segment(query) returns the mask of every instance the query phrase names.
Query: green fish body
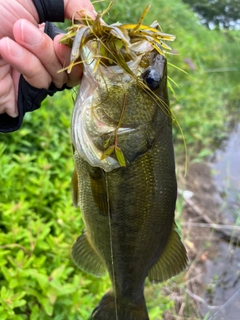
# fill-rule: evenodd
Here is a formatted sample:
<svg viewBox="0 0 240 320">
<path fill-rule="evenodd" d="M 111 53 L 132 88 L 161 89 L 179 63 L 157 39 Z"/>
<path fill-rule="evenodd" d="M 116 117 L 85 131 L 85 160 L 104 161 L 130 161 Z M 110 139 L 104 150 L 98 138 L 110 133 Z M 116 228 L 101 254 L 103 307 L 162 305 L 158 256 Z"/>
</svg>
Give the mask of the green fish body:
<svg viewBox="0 0 240 320">
<path fill-rule="evenodd" d="M 163 55 L 153 52 L 149 66 L 145 69 L 137 67 L 134 72 L 148 87 L 147 89 L 139 85 L 138 79 L 129 75 L 107 74 L 100 74 L 93 85 L 92 96 L 84 116 L 85 140 L 79 141 L 79 115 L 83 116 L 83 111 L 73 114 L 73 136 L 75 168 L 73 176 L 73 202 L 80 206 L 85 226 L 85 230 L 75 243 L 72 252 L 73 259 L 80 269 L 100 277 L 107 270 L 112 282 L 112 290 L 105 295 L 92 314 L 91 319 L 104 320 L 149 320 L 144 297 L 144 285 L 147 277 L 152 282 L 163 281 L 179 273 L 186 267 L 187 261 L 186 251 L 176 230 L 174 215 L 177 191 L 172 133 L 172 122 L 169 110 L 167 87 L 167 63 Z M 116 148 L 123 154 L 125 166 L 121 166 L 118 159 Z M 106 154 L 106 149 L 113 150 L 110 155 Z M 86 96 L 79 104 L 85 104 Z"/>
</svg>

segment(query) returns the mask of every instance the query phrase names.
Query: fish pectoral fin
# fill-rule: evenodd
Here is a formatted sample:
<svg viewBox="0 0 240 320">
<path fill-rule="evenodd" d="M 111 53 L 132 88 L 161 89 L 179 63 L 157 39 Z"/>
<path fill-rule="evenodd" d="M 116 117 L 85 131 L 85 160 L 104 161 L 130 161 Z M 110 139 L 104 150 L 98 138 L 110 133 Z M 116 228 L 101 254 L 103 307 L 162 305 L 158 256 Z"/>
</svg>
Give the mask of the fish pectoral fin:
<svg viewBox="0 0 240 320">
<path fill-rule="evenodd" d="M 78 181 L 78 177 L 76 169 L 74 169 L 72 176 L 72 201 L 74 206 L 77 207 L 79 203 L 79 198 Z"/>
<path fill-rule="evenodd" d="M 89 168 L 89 173 L 91 189 L 93 197 L 95 204 L 98 208 L 100 213 L 103 215 L 108 215 L 108 202 L 107 198 L 106 181 L 105 174 L 103 170 L 97 167 L 93 167 Z"/>
<path fill-rule="evenodd" d="M 168 241 L 168 242 L 162 254 L 156 264 L 150 269 L 148 273 L 148 277 L 150 282 L 161 282 L 166 280 L 176 275 L 185 269 L 187 265 L 187 257 L 186 250 L 181 240 L 177 231 L 176 232 L 176 227 L 175 222 Z"/>
<path fill-rule="evenodd" d="M 100 257 L 89 242 L 85 233 L 84 233 L 80 236 L 79 236 L 73 246 L 72 251 L 72 256 L 73 260 L 78 267 L 82 270 L 88 273 L 92 274 L 96 276 L 101 276 L 105 274 L 106 269 L 104 264 Z"/>
</svg>

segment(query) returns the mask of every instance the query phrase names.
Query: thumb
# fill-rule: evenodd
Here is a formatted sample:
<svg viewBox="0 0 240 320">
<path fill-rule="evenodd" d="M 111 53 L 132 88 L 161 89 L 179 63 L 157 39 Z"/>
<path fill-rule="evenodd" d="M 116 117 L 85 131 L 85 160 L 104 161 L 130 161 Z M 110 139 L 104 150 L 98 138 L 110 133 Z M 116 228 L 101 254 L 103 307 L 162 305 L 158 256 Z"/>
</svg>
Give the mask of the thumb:
<svg viewBox="0 0 240 320">
<path fill-rule="evenodd" d="M 62 36 L 63 35 L 57 35 L 54 39 L 54 46 L 55 52 L 59 60 L 63 67 L 67 67 L 70 63 L 70 59 L 71 49 L 65 45 L 64 45 L 58 42 Z M 68 76 L 67 86 L 72 87 L 78 85 L 79 85 L 82 75 L 83 72 L 81 64 L 78 64 L 72 68 L 71 72 Z"/>
<path fill-rule="evenodd" d="M 95 18 L 97 13 L 96 12 L 94 8 L 94 7 L 90 1 L 91 0 L 81 0 L 83 1 L 75 0 L 64 0 L 64 6 L 65 18 L 70 19 L 78 12 L 79 15 L 82 16 L 87 15 L 94 19 Z"/>
</svg>

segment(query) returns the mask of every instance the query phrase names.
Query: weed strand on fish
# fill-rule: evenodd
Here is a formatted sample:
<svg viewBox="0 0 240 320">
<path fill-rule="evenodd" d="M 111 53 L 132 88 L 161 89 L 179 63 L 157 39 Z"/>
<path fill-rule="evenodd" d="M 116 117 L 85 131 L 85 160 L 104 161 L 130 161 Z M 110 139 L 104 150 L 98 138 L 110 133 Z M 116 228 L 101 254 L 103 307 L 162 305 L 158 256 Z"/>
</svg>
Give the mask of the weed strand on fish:
<svg viewBox="0 0 240 320">
<path fill-rule="evenodd" d="M 107 206 L 108 216 L 109 229 L 110 247 L 111 256 L 112 272 L 112 276 L 113 290 L 116 291 L 115 289 L 116 287 L 115 272 L 113 254 L 114 256 L 113 249 L 113 245 L 112 232 L 111 219 L 110 204 L 109 193 L 109 189 L 107 173 L 105 173 L 106 185 Z M 115 293 L 114 297 L 115 307 L 116 320 L 118 320 L 118 315 L 117 300 L 117 296 Z"/>
</svg>

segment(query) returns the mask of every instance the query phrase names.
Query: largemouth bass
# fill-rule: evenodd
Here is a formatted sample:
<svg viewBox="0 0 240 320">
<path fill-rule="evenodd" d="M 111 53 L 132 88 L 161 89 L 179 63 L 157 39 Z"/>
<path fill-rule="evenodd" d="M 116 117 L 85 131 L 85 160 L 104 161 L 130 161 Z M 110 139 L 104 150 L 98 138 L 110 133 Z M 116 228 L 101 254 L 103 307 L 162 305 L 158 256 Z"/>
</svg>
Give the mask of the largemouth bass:
<svg viewBox="0 0 240 320">
<path fill-rule="evenodd" d="M 92 314 L 91 319 L 102 320 L 145 320 L 149 319 L 144 296 L 144 285 L 147 277 L 152 282 L 163 281 L 179 273 L 186 267 L 187 261 L 186 251 L 176 230 L 174 215 L 177 191 L 172 133 L 172 122 L 167 89 L 167 59 L 153 47 L 148 48 L 135 59 L 129 60 L 123 69 L 116 65 L 105 66 L 106 62 L 96 67 L 97 60 L 92 53 L 92 43 L 83 47 L 81 57 L 84 62 L 84 75 L 75 105 L 72 121 L 72 137 L 74 149 L 75 170 L 73 176 L 73 203 L 80 206 L 85 227 L 84 231 L 74 244 L 71 255 L 79 268 L 94 275 L 101 276 L 107 271 L 112 283 L 112 290 L 106 293 Z"/>
</svg>

